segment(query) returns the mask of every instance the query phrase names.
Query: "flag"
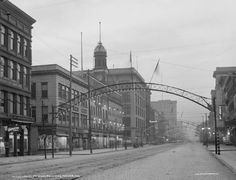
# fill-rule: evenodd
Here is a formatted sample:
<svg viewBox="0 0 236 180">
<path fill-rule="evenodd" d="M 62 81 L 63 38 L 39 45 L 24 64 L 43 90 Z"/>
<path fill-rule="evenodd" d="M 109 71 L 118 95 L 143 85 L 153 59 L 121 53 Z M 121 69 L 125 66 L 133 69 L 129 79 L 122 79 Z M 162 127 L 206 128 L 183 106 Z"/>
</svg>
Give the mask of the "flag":
<svg viewBox="0 0 236 180">
<path fill-rule="evenodd" d="M 149 83 L 151 83 L 154 76 L 154 74 L 158 74 L 159 70 L 159 66 L 160 58 L 157 63 L 151 78 Z"/>
<path fill-rule="evenodd" d="M 159 66 L 160 58 L 157 63 L 155 68 L 154 73 L 158 74 L 159 72 Z"/>
</svg>

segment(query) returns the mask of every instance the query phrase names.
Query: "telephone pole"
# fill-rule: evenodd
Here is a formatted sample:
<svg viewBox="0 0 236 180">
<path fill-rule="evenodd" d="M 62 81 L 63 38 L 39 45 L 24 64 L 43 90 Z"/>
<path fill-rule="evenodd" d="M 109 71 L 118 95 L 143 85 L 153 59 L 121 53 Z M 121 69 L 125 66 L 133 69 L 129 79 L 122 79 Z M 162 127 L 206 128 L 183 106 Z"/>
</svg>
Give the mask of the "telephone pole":
<svg viewBox="0 0 236 180">
<path fill-rule="evenodd" d="M 69 100 L 70 105 L 69 106 L 70 110 L 69 117 L 69 155 L 72 156 L 72 124 L 71 126 L 72 120 L 72 66 L 73 66 L 77 68 L 78 62 L 78 60 L 71 55 L 70 56 L 70 85 Z"/>
</svg>

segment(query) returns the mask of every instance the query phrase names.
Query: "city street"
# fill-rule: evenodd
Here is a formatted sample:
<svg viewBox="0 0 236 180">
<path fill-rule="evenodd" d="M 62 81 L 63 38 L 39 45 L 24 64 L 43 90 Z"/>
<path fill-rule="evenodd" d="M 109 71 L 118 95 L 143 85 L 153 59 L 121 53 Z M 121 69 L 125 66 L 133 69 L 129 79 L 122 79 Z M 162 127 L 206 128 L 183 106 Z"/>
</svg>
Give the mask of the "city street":
<svg viewBox="0 0 236 180">
<path fill-rule="evenodd" d="M 181 179 L 179 180 L 188 179 L 222 179 L 226 180 L 228 179 L 232 180 L 236 179 L 236 176 L 230 171 L 216 160 L 201 144 L 197 143 L 174 144 L 167 144 L 156 146 L 147 146 L 143 148 L 131 149 L 124 151 L 111 152 L 88 155 L 74 155 L 70 157 L 63 156 L 59 158 L 41 161 L 25 162 L 6 165 L 0 165 L 0 179 L 95 179 L 101 179 L 99 180 L 108 179 L 155 179 Z"/>
</svg>

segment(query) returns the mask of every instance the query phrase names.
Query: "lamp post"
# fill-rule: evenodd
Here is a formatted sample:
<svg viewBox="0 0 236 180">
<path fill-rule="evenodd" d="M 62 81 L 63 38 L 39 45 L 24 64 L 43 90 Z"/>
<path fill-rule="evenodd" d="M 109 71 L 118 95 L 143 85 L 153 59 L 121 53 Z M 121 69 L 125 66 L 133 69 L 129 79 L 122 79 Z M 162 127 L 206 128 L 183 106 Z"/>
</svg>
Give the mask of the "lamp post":
<svg viewBox="0 0 236 180">
<path fill-rule="evenodd" d="M 220 146 L 219 141 L 217 124 L 216 113 L 216 101 L 215 103 L 216 100 L 214 96 L 213 99 L 213 111 L 214 115 L 215 127 L 215 154 L 221 155 L 220 154 Z"/>
</svg>

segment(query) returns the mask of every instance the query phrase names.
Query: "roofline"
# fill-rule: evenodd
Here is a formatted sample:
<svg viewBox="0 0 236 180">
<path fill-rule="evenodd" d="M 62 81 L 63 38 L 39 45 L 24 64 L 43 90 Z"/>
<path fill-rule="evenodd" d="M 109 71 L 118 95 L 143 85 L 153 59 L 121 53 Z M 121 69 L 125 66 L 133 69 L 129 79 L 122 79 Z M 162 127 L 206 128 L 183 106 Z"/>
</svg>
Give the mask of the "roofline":
<svg viewBox="0 0 236 180">
<path fill-rule="evenodd" d="M 27 21 L 29 21 L 31 26 L 33 24 L 37 21 L 18 7 L 9 1 L 7 0 L 1 0 L 0 2 L 0 6 L 7 7 L 5 8 L 12 9 L 14 12 L 15 13 L 19 15 L 23 15 L 26 19 L 27 17 Z"/>
<path fill-rule="evenodd" d="M 46 75 L 52 73 L 56 73 L 60 74 L 66 78 L 70 79 L 70 72 L 64 68 L 56 64 L 49 64 L 45 65 L 39 65 L 31 66 L 32 68 L 31 72 L 32 76 L 37 75 L 43 75 L 41 74 Z M 72 80 L 75 81 L 82 86 L 86 88 L 88 87 L 86 86 L 88 86 L 86 81 L 85 81 L 81 78 L 77 76 L 72 74 Z M 45 68 L 47 68 L 48 66 L 48 69 L 45 70 Z M 47 73 L 44 72 L 46 71 Z M 40 69 L 37 69 L 38 68 Z"/>
</svg>

